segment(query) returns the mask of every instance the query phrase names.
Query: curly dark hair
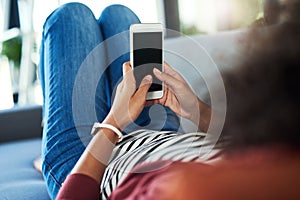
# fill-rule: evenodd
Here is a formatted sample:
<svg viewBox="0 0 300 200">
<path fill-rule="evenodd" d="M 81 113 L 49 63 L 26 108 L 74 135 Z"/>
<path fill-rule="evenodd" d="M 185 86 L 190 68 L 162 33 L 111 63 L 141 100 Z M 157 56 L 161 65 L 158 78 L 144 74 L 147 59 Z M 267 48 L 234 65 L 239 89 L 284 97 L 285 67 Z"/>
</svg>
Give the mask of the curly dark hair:
<svg viewBox="0 0 300 200">
<path fill-rule="evenodd" d="M 253 30 L 249 36 L 249 43 L 247 47 L 246 59 L 236 71 L 224 73 L 224 79 L 228 103 L 226 120 L 223 134 L 224 138 L 229 138 L 226 148 L 239 148 L 277 144 L 300 149 L 300 92 L 299 88 L 300 84 L 300 27 L 299 18 L 294 18 L 283 23 L 268 27 Z M 290 10 L 300 10 L 299 2 L 296 7 L 290 8 Z"/>
</svg>

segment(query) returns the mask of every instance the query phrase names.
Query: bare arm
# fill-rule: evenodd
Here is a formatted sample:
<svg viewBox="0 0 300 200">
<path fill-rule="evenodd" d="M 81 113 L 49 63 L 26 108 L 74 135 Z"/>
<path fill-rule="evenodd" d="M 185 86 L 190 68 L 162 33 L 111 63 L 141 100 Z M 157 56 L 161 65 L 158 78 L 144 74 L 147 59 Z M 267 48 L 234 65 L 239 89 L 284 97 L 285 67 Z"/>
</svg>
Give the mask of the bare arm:
<svg viewBox="0 0 300 200">
<path fill-rule="evenodd" d="M 111 109 L 107 117 L 102 123 L 112 125 L 116 128 L 122 131 L 125 127 L 136 119 L 143 109 L 146 102 L 146 95 L 152 81 L 152 76 L 146 76 L 143 80 L 137 91 L 136 89 L 134 75 L 129 63 L 125 63 L 123 66 L 123 80 L 118 86 L 115 99 Z M 106 167 L 111 155 L 113 149 L 118 140 L 118 135 L 111 130 L 106 128 L 101 128 L 98 132 L 93 138 L 76 164 L 71 173 L 72 174 L 76 174 L 85 175 L 95 180 L 99 184 L 101 183 Z M 68 184 L 63 184 L 62 189 L 64 189 L 64 187 L 68 187 Z M 62 190 L 68 192 L 69 187 L 68 190 Z M 70 188 L 74 189 L 74 187 L 70 187 Z"/>
<path fill-rule="evenodd" d="M 107 165 L 113 149 L 118 140 L 118 136 L 112 130 L 108 129 L 100 129 L 96 135 L 95 135 L 82 155 L 76 164 L 71 173 L 72 174 L 83 174 L 88 176 L 94 179 L 99 184 L 100 184 Z M 109 119 L 102 122 L 113 125 L 117 127 L 116 123 L 112 120 Z"/>
<path fill-rule="evenodd" d="M 207 104 L 202 101 L 198 98 L 198 105 L 200 113 L 200 117 L 195 119 L 190 119 L 196 124 L 198 124 L 198 129 L 204 132 L 207 132 L 208 130 L 211 118 L 211 107 Z"/>
</svg>

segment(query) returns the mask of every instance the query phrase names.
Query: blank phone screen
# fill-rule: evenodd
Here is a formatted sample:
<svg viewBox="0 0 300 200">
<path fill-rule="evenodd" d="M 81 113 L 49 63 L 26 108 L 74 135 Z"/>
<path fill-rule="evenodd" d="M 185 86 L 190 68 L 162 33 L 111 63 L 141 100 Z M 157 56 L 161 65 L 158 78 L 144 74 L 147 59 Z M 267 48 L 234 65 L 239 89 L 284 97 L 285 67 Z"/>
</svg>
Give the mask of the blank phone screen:
<svg viewBox="0 0 300 200">
<path fill-rule="evenodd" d="M 162 82 L 155 77 L 153 73 L 153 68 L 156 68 L 162 71 L 162 60 L 163 62 L 162 53 L 162 32 L 145 32 L 143 33 L 133 33 L 133 55 L 134 71 L 137 87 L 139 86 L 143 78 L 147 75 L 152 75 L 153 78 L 153 82 L 148 92 L 161 91 L 162 89 Z"/>
</svg>

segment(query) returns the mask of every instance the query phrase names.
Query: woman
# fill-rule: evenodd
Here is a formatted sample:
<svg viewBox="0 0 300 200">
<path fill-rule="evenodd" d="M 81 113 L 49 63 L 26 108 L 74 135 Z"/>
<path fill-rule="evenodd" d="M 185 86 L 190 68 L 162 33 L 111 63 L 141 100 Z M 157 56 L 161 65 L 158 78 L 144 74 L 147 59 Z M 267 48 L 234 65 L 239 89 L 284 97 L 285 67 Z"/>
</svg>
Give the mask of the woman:
<svg viewBox="0 0 300 200">
<path fill-rule="evenodd" d="M 265 118 L 257 118 L 257 126 L 248 125 L 253 120 L 241 116 L 260 116 L 259 112 L 252 113 L 249 108 L 257 107 L 263 110 L 269 95 L 256 95 L 251 86 L 243 80 L 248 74 L 252 60 L 256 60 L 255 64 L 262 67 L 252 71 L 251 78 L 270 92 L 273 85 L 263 84 L 261 77 L 257 76 L 261 70 L 266 69 L 262 58 L 249 59 L 236 77 L 232 76 L 228 84 L 229 104 L 229 112 L 224 134 L 229 134 L 232 149 L 239 148 L 238 153 L 224 153 L 221 160 L 211 166 L 196 162 L 199 156 L 199 149 L 203 144 L 203 133 L 177 134 L 179 123 L 175 113 L 190 120 L 199 125 L 199 130 L 206 131 L 210 120 L 210 107 L 197 98 L 180 75 L 166 64 L 164 72 L 154 70 L 154 75 L 166 84 L 165 94 L 162 99 L 146 103 L 165 105 L 166 122 L 161 126 L 162 119 L 150 120 L 148 114 L 150 108 L 144 108 L 146 93 L 152 81 L 153 76 L 146 76 L 137 90 L 128 57 L 129 47 L 128 35 L 121 34 L 129 29 L 130 24 L 139 22 L 138 18 L 127 8 L 119 5 L 109 7 L 104 10 L 99 20 L 95 20 L 90 10 L 81 4 L 68 4 L 56 10 L 47 20 L 44 27 L 41 55 L 41 76 L 44 98 L 43 173 L 48 185 L 48 190 L 52 198 L 65 199 L 98 199 L 101 191 L 103 198 L 116 199 L 202 199 L 246 199 L 286 199 L 293 191 L 293 197 L 300 197 L 298 193 L 300 157 L 290 149 L 292 140 L 280 141 L 278 131 L 273 131 L 276 137 L 272 138 L 269 126 L 271 112 L 265 112 Z M 280 88 L 278 95 L 292 96 L 280 108 L 296 118 L 285 122 L 284 127 L 294 131 L 299 126 L 293 122 L 300 117 L 292 110 L 297 107 L 297 97 L 284 92 L 284 88 Z M 268 69 L 276 75 L 284 75 L 288 77 L 292 74 L 281 74 L 286 58 L 293 63 L 296 59 L 283 51 L 281 55 L 284 59 L 277 62 L 277 70 Z M 258 107 L 243 97 L 245 92 L 259 102 Z M 267 51 L 266 60 L 273 65 L 272 58 L 277 52 Z M 94 121 L 103 123 L 92 131 L 95 135 L 92 139 L 90 134 Z M 250 132 L 256 130 L 252 137 L 241 137 L 245 135 L 240 133 L 246 129 Z M 111 106 L 111 96 L 117 83 L 116 95 Z M 271 37 L 269 42 L 278 40 L 282 34 L 278 31 L 278 36 Z M 271 75 L 268 80 L 276 86 L 277 80 Z M 258 141 L 264 141 L 260 147 L 252 149 Z M 154 131 L 139 130 L 140 126 L 150 128 Z M 117 84 L 122 75 L 121 68 L 123 62 L 123 81 Z M 287 186 L 284 176 L 294 184 Z M 291 38 L 297 39 L 297 34 L 290 34 Z M 286 158 L 277 159 L 279 155 L 287 155 Z M 271 99 L 280 104 L 282 99 Z M 119 141 L 124 132 L 129 134 Z M 297 144 L 299 137 L 295 137 L 293 141 Z M 106 40 L 117 35 L 111 42 Z M 201 110 L 201 118 L 195 117 L 199 115 L 198 110 Z M 295 47 L 295 56 L 300 52 Z M 254 52 L 262 47 L 254 47 Z M 110 67 L 102 69 L 108 63 Z M 264 131 L 259 131 L 259 127 L 263 127 Z M 168 155 L 173 155 L 172 159 L 168 159 Z M 238 123 L 242 118 L 244 123 Z M 298 135 L 292 132 L 290 136 Z M 260 140 L 264 135 L 266 140 Z M 98 45 L 105 41 L 104 45 Z M 125 47 L 125 51 L 119 50 Z M 123 54 L 117 51 L 128 53 Z M 192 146 L 187 148 L 193 142 Z"/>
<path fill-rule="evenodd" d="M 110 156 L 112 148 L 118 140 L 116 132 L 102 127 L 92 140 L 90 133 L 94 122 L 101 122 L 109 125 L 124 133 L 128 133 L 137 140 L 147 140 L 148 146 L 153 141 L 161 140 L 165 138 L 174 138 L 179 134 L 171 133 L 179 130 L 179 120 L 175 113 L 197 122 L 195 105 L 199 104 L 199 109 L 203 110 L 203 117 L 200 123 L 200 128 L 205 131 L 209 123 L 210 113 L 210 108 L 194 95 L 182 77 L 167 65 L 165 67 L 165 74 L 155 70 L 156 76 L 170 85 L 165 88 L 166 95 L 161 99 L 147 104 L 159 103 L 165 106 L 160 118 L 149 118 L 150 107 L 144 108 L 146 93 L 152 81 L 152 76 L 146 76 L 137 92 L 133 75 L 129 62 L 129 25 L 140 22 L 134 13 L 124 6 L 118 5 L 111 6 L 105 9 L 97 22 L 91 11 L 83 4 L 71 3 L 61 7 L 49 16 L 44 26 L 43 38 L 41 52 L 41 62 L 40 69 L 44 98 L 44 121 L 43 152 L 43 173 L 46 180 L 51 197 L 55 198 L 60 187 L 69 173 L 87 173 L 97 179 L 97 184 L 101 181 L 107 160 Z M 122 75 L 122 64 L 124 77 L 118 87 L 113 105 L 111 105 L 111 98 L 113 91 Z M 98 155 L 98 150 L 94 150 L 93 142 L 100 143 L 104 146 L 95 145 L 103 151 L 108 155 Z M 144 131 L 138 134 L 132 132 L 145 127 L 153 131 Z M 89 151 L 81 156 L 90 140 Z M 172 132 L 163 134 L 159 133 L 155 134 L 155 130 Z M 176 91 L 179 95 L 175 96 L 172 90 Z M 108 196 L 110 191 L 106 191 L 105 196 Z M 116 172 L 110 176 L 116 177 Z M 121 176 L 125 176 L 126 170 Z M 106 63 L 110 63 L 108 68 Z"/>
</svg>

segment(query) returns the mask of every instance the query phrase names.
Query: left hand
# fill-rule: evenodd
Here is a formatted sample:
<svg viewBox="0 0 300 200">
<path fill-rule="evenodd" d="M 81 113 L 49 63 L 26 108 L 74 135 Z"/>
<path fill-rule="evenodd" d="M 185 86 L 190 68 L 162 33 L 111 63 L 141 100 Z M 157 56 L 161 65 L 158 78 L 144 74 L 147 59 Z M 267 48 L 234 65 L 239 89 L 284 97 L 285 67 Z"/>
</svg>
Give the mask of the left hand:
<svg viewBox="0 0 300 200">
<path fill-rule="evenodd" d="M 113 125 L 119 129 L 122 130 L 128 125 L 134 121 L 140 114 L 145 106 L 147 93 L 152 83 L 152 76 L 148 75 L 143 79 L 138 89 L 136 91 L 136 83 L 132 69 L 129 62 L 123 63 L 123 79 L 118 86 L 113 104 L 111 109 L 108 115 L 104 121 Z"/>
<path fill-rule="evenodd" d="M 147 102 L 147 106 L 154 104 L 160 104 L 169 107 L 173 112 L 198 124 L 199 122 L 200 111 L 199 108 L 199 99 L 193 92 L 187 83 L 181 75 L 173 69 L 166 63 L 164 63 L 164 71 L 162 72 L 154 68 L 154 75 L 161 81 L 165 83 L 164 94 L 163 98 L 152 101 Z"/>
</svg>

